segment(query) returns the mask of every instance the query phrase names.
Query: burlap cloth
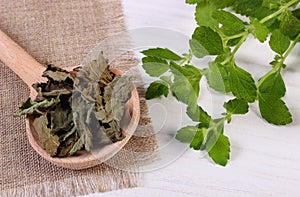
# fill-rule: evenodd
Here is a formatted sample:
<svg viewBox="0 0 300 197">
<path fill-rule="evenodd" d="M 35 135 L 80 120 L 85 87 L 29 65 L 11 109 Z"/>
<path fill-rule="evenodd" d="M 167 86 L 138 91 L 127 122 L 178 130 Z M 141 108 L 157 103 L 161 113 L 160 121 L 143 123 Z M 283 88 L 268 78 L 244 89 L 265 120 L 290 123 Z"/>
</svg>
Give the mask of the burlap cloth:
<svg viewBox="0 0 300 197">
<path fill-rule="evenodd" d="M 133 163 L 134 159 L 119 153 L 106 164 L 102 164 L 86 170 L 76 171 L 60 168 L 41 158 L 30 146 L 25 131 L 25 118 L 13 118 L 13 114 L 17 111 L 20 102 L 27 98 L 29 94 L 29 90 L 23 82 L 8 68 L 0 60 L 0 174 L 0 196 L 74 196 L 117 189 L 137 186 L 140 176 L 138 172 L 132 172 L 114 168 L 112 164 L 129 162 Z M 0 0 L 0 28 L 42 64 L 50 63 L 61 67 L 79 65 L 83 59 L 96 44 L 108 37 L 126 29 L 124 22 L 121 0 L 25 0 L 21 1 L 13 0 Z M 134 137 L 129 141 L 124 150 L 139 152 L 150 152 L 156 148 L 156 140 L 151 134 L 146 137 Z M 144 92 L 143 88 L 139 88 L 141 99 L 141 119 L 140 124 L 136 132 L 144 132 L 151 133 L 150 119 L 147 115 L 147 107 L 143 96 Z M 123 71 L 136 65 L 131 53 L 127 53 L 114 63 L 117 68 L 120 64 Z"/>
</svg>

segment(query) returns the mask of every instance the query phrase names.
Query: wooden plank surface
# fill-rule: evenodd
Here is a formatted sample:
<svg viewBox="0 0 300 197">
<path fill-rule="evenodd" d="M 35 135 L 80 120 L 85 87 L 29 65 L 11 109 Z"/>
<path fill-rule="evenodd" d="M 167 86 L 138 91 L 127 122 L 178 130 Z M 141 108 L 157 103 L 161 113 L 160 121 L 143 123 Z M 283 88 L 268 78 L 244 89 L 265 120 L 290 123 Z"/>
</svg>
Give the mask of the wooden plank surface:
<svg viewBox="0 0 300 197">
<path fill-rule="evenodd" d="M 278 127 L 268 124 L 259 117 L 256 104 L 251 106 L 251 112 L 245 116 L 234 117 L 232 124 L 226 126 L 225 130 L 230 139 L 232 147 L 231 159 L 227 167 L 221 167 L 214 164 L 205 156 L 191 150 L 186 151 L 179 159 L 162 168 L 143 173 L 140 187 L 101 194 L 94 194 L 89 196 L 275 196 L 300 196 L 300 110 L 299 106 L 300 98 L 300 80 L 299 76 L 300 70 L 296 57 L 300 52 L 294 52 L 293 57 L 288 60 L 289 67 L 285 71 L 283 76 L 286 81 L 287 93 L 285 100 L 293 114 L 294 121 L 290 126 Z M 183 0 L 123 0 L 126 18 L 130 29 L 153 26 L 158 26 L 178 31 L 190 36 L 195 26 L 194 17 L 194 7 L 185 4 Z M 255 71 L 258 77 L 269 68 L 264 66 L 272 59 L 273 55 L 265 44 L 258 44 L 250 38 L 247 43 L 238 54 L 238 62 L 244 67 L 251 71 Z M 156 112 L 152 110 L 154 117 L 154 124 L 158 124 L 159 118 L 155 118 Z M 171 104 L 169 109 L 177 105 Z M 159 101 L 164 104 L 165 100 Z"/>
</svg>

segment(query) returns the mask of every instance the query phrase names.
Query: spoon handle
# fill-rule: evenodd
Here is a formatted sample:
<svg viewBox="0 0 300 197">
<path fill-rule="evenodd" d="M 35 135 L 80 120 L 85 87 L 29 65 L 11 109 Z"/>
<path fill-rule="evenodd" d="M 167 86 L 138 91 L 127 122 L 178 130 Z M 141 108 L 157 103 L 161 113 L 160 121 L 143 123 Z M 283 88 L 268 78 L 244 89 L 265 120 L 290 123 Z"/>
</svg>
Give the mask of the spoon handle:
<svg viewBox="0 0 300 197">
<path fill-rule="evenodd" d="M 40 82 L 44 81 L 44 80 L 41 76 L 45 68 L 39 63 L 23 49 L 4 33 L 0 30 L 0 60 L 14 72 L 15 72 L 30 88 L 33 83 Z"/>
</svg>

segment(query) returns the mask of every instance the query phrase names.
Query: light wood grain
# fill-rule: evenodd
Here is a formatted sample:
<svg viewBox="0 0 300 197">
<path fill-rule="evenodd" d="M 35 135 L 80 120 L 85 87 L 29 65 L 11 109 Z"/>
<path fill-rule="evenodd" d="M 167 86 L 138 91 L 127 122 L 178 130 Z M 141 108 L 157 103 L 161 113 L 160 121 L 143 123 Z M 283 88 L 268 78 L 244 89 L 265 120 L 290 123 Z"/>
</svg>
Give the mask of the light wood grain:
<svg viewBox="0 0 300 197">
<path fill-rule="evenodd" d="M 36 92 L 31 86 L 33 83 L 45 81 L 45 80 L 41 75 L 45 68 L 40 64 L 26 52 L 17 44 L 12 40 L 4 33 L 0 30 L 0 60 L 19 76 L 28 86 L 30 89 L 30 94 L 31 98 L 36 96 Z"/>
</svg>

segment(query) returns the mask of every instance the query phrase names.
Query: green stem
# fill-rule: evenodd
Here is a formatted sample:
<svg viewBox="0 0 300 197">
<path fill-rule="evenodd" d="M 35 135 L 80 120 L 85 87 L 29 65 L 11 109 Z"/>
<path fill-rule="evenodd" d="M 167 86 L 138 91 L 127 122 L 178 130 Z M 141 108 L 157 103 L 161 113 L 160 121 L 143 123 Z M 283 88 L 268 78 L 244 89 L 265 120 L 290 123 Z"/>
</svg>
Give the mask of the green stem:
<svg viewBox="0 0 300 197">
<path fill-rule="evenodd" d="M 263 83 L 264 79 L 268 77 L 268 75 L 269 75 L 275 72 L 280 72 L 282 67 L 282 66 L 286 60 L 289 55 L 292 51 L 300 39 L 300 35 L 299 33 L 293 42 L 289 47 L 284 55 L 281 60 L 281 61 L 276 64 L 268 73 L 263 76 L 261 80 L 260 79 L 257 85 L 258 88 L 262 83 Z"/>
<path fill-rule="evenodd" d="M 243 32 L 232 36 L 229 36 L 225 38 L 226 42 L 233 39 L 239 38 L 245 35 L 247 32 Z"/>
<path fill-rule="evenodd" d="M 298 2 L 298 0 L 293 0 L 287 3 L 287 4 L 283 6 L 277 11 L 272 14 L 267 16 L 259 21 L 261 22 L 259 23 L 264 23 L 270 20 L 275 17 L 276 17 L 282 13 L 287 9 L 294 4 Z"/>
<path fill-rule="evenodd" d="M 226 116 L 224 117 L 219 121 L 216 123 L 212 121 L 211 120 L 210 127 L 209 126 L 208 131 L 212 131 L 210 130 L 216 131 L 218 127 L 224 124 L 228 117 Z"/>
<path fill-rule="evenodd" d="M 215 31 L 221 36 L 222 40 L 223 47 L 224 46 L 226 46 L 228 41 L 228 40 L 225 34 L 218 28 L 216 28 Z"/>
<path fill-rule="evenodd" d="M 243 35 L 241 39 L 234 49 L 230 55 L 230 57 L 229 57 L 224 61 L 220 64 L 224 65 L 231 61 L 234 57 L 236 53 L 245 41 L 247 38 L 249 34 L 249 33 L 250 32 L 247 31 L 243 32 Z"/>
<path fill-rule="evenodd" d="M 299 33 L 293 42 L 289 47 L 283 57 L 280 62 L 280 67 L 282 66 L 286 59 L 292 51 L 300 39 L 300 35 Z"/>
<path fill-rule="evenodd" d="M 206 76 L 209 72 L 209 69 L 207 68 L 200 70 L 202 76 Z"/>
<path fill-rule="evenodd" d="M 249 34 L 250 33 L 246 32 L 241 39 L 237 45 L 234 49 L 232 53 L 233 57 L 235 55 L 239 48 L 240 48 L 247 38 Z"/>
<path fill-rule="evenodd" d="M 185 57 L 186 58 L 182 59 L 182 61 L 178 64 L 181 66 L 182 66 L 187 62 L 188 64 L 191 60 L 193 56 L 192 52 L 190 49 L 189 52 Z"/>
<path fill-rule="evenodd" d="M 226 42 L 232 39 L 243 37 L 241 39 L 228 58 L 224 60 L 221 64 L 224 65 L 231 61 L 234 57 L 234 56 L 241 46 L 245 41 L 247 38 L 249 34 L 250 33 L 246 30 L 247 31 L 231 36 L 226 38 L 225 40 Z M 267 16 L 261 20 L 259 21 L 262 23 L 264 23 L 273 18 L 278 16 L 279 15 L 287 9 L 294 4 L 298 2 L 298 0 L 293 0 L 287 3 L 287 4 L 283 6 L 277 11 L 272 14 Z M 283 59 L 285 59 L 284 57 Z"/>
</svg>

